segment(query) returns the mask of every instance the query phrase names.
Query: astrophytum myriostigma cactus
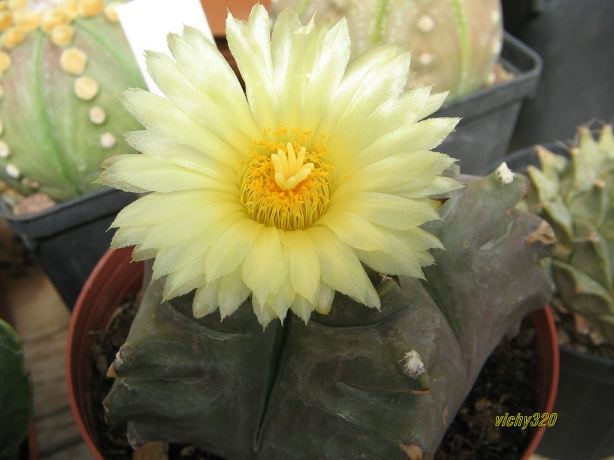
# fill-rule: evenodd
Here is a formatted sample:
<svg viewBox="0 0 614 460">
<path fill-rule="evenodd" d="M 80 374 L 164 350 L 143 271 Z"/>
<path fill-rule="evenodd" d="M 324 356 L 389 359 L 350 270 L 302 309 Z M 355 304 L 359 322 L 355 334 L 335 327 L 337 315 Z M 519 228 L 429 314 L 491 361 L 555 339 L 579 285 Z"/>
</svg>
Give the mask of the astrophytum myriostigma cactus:
<svg viewBox="0 0 614 460">
<path fill-rule="evenodd" d="M 614 345 L 614 142 L 611 125 L 603 125 L 597 141 L 587 126 L 580 128 L 577 137 L 579 142 L 570 149 L 570 160 L 560 155 L 555 154 L 542 147 L 537 147 L 542 169 L 530 165 L 527 171 L 533 186 L 528 201 L 530 210 L 540 215 L 550 223 L 557 237 L 556 249 L 552 264 L 552 272 L 557 288 L 555 299 L 568 310 L 586 317 L 606 341 Z"/>
<path fill-rule="evenodd" d="M 73 198 L 101 186 L 92 183 L 100 173 L 100 164 L 109 156 L 133 151 L 123 139 L 123 133 L 141 127 L 121 104 L 116 94 L 130 87 L 144 87 L 143 80 L 119 23 L 114 9 L 118 2 L 106 4 L 103 0 L 67 0 L 63 2 L 37 2 L 46 6 L 30 5 L 24 0 L 0 1 L 0 181 L 4 181 L 24 195 L 42 192 L 57 201 Z"/>
<path fill-rule="evenodd" d="M 157 440 L 194 444 L 229 459 L 408 459 L 430 459 L 490 353 L 503 337 L 514 334 L 523 315 L 547 303 L 553 287 L 539 260 L 550 253 L 553 240 L 550 227 L 537 216 L 514 209 L 526 191 L 527 181 L 504 167 L 484 179 L 468 180 L 466 188 L 454 192 L 439 210 L 443 219 L 426 225 L 441 240 L 446 250 L 433 251 L 437 263 L 424 269 L 427 282 L 403 276 L 392 278 L 372 272 L 370 276 L 381 298 L 381 310 L 371 309 L 337 293 L 330 315 L 313 314 L 307 323 L 290 313 L 283 323 L 275 320 L 264 329 L 254 318 L 250 302 L 245 302 L 238 311 L 221 321 L 218 313 L 194 320 L 191 295 L 163 302 L 160 279 L 148 286 L 128 339 L 119 352 L 110 372 L 118 378 L 105 402 L 106 416 L 112 422 L 128 421 L 130 439 L 136 444 Z"/>
<path fill-rule="evenodd" d="M 361 53 L 372 45 L 382 42 L 407 45 L 412 53 L 412 87 L 433 86 L 435 92 L 449 91 L 448 102 L 473 92 L 494 81 L 495 77 L 494 71 L 502 45 L 502 14 L 500 0 L 280 0 L 273 0 L 271 8 L 274 14 L 278 14 L 286 7 L 294 8 L 305 22 L 314 16 L 316 23 L 330 18 L 336 19 L 347 17 L 354 55 Z"/>
</svg>

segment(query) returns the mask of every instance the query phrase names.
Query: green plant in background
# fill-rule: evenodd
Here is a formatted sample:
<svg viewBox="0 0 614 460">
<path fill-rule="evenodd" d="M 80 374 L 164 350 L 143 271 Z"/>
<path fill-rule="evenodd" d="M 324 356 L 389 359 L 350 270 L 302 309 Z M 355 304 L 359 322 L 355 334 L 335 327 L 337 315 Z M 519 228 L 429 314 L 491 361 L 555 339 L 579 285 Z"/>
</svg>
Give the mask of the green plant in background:
<svg viewBox="0 0 614 460">
<path fill-rule="evenodd" d="M 449 91 L 448 102 L 473 92 L 494 81 L 494 71 L 502 45 L 502 16 L 500 0 L 280 0 L 272 0 L 271 10 L 275 16 L 287 6 L 294 8 L 303 20 L 310 20 L 315 13 L 315 21 L 320 22 L 328 18 L 338 19 L 345 16 L 349 25 L 353 54 L 357 55 L 373 45 L 382 42 L 406 45 L 412 52 L 412 70 L 415 74 L 410 82 L 412 86 L 433 86 L 435 91 Z"/>
<path fill-rule="evenodd" d="M 29 432 L 33 418 L 33 391 L 32 384 L 29 378 L 29 374 L 24 365 L 23 349 L 17 334 L 9 324 L 0 319 L 0 407 L 2 411 L 2 416 L 0 420 L 0 460 L 14 460 L 18 458 L 19 449 Z"/>
<path fill-rule="evenodd" d="M 526 199 L 530 210 L 538 214 L 550 223 L 557 237 L 556 251 L 550 268 L 557 287 L 555 299 L 567 309 L 587 318 L 608 342 L 614 344 L 614 139 L 611 125 L 605 124 L 596 140 L 588 127 L 580 127 L 577 136 L 578 142 L 570 149 L 570 159 L 553 153 L 542 147 L 537 147 L 541 168 L 530 166 L 527 172 L 532 182 L 532 194 Z"/>
<path fill-rule="evenodd" d="M 28 5 L 26 1 L 0 1 L 0 179 L 27 196 L 41 191 L 57 202 L 75 197 L 99 187 L 92 183 L 99 175 L 101 162 L 111 155 L 133 152 L 123 138 L 123 132 L 140 127 L 118 100 L 116 93 L 130 87 L 143 87 L 144 83 L 114 11 L 118 1 L 107 5 L 101 0 L 68 0 L 62 3 L 38 2 L 44 5 Z"/>
<path fill-rule="evenodd" d="M 513 209 L 526 191 L 527 181 L 503 166 L 489 177 L 461 184 L 448 171 L 454 160 L 435 151 L 457 120 L 427 117 L 440 108 L 445 96 L 423 88 L 406 90 L 410 57 L 395 45 L 383 45 L 350 59 L 351 47 L 346 21 L 302 25 L 292 9 L 282 11 L 271 34 L 265 8 L 255 6 L 247 23 L 228 18 L 227 39 L 245 83 L 245 94 L 230 67 L 204 35 L 191 28 L 167 38 L 173 59 L 161 53 L 147 53 L 148 69 L 167 98 L 144 91 L 127 91 L 121 98 L 147 129 L 127 135 L 142 154 L 121 156 L 107 160 L 101 182 L 126 190 L 150 192 L 125 208 L 116 219 L 115 247 L 135 245 L 133 258 L 151 260 L 146 290 L 128 338 L 109 372 L 118 378 L 104 403 L 108 421 L 129 421 L 129 438 L 136 444 L 157 440 L 192 444 L 230 459 L 355 458 L 430 458 L 492 350 L 504 336 L 515 333 L 523 316 L 548 302 L 553 286 L 538 262 L 551 251 L 552 235 L 539 217 Z"/>
</svg>

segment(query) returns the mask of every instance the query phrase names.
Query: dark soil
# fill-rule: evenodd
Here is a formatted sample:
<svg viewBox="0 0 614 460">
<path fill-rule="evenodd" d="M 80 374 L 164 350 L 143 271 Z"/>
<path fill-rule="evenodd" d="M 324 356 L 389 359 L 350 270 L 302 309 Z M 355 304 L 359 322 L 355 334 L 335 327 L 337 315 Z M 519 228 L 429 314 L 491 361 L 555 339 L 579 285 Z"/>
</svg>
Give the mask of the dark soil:
<svg viewBox="0 0 614 460">
<path fill-rule="evenodd" d="M 515 427 L 495 427 L 496 416 L 508 415 L 532 415 L 539 410 L 536 390 L 538 381 L 539 353 L 535 327 L 530 319 L 525 319 L 518 334 L 513 339 L 503 341 L 495 350 L 485 364 L 473 388 L 448 430 L 435 456 L 435 460 L 462 460 L 466 459 L 495 460 L 517 460 L 521 458 L 531 439 L 532 430 Z"/>
<path fill-rule="evenodd" d="M 535 329 L 531 321 L 524 320 L 518 336 L 499 345 L 486 363 L 474 387 L 448 430 L 436 455 L 436 460 L 461 460 L 465 459 L 498 460 L 519 460 L 528 444 L 532 433 L 531 429 L 523 430 L 517 427 L 503 428 L 495 427 L 495 417 L 506 413 L 531 415 L 539 411 L 536 391 L 539 356 Z M 119 307 L 118 312 L 108 326 L 107 330 L 93 333 L 91 351 L 92 363 L 92 398 L 100 448 L 106 460 L 124 460 L 132 457 L 133 451 L 126 439 L 126 425 L 106 425 L 101 402 L 112 387 L 113 380 L 105 375 L 117 351 L 124 341 L 137 308 L 135 299 L 126 299 Z M 224 460 L 210 455 L 194 447 L 162 444 L 161 446 L 150 446 L 155 450 L 168 452 L 168 459 L 197 460 Z"/>
</svg>

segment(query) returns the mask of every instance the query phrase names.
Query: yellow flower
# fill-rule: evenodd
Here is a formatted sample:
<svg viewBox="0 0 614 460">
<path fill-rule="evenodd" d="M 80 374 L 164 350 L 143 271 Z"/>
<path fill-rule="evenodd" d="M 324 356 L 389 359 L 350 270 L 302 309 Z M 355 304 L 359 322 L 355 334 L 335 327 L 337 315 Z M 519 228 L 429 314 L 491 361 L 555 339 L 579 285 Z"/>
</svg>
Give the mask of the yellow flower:
<svg viewBox="0 0 614 460">
<path fill-rule="evenodd" d="M 113 226 L 119 228 L 113 240 L 113 247 L 135 245 L 134 259 L 154 258 L 154 278 L 165 277 L 165 299 L 195 291 L 192 310 L 197 318 L 219 309 L 222 317 L 232 314 L 249 297 L 258 320 L 264 325 L 276 317 L 284 319 L 289 309 L 307 322 L 312 311 L 328 314 L 336 290 L 369 307 L 379 308 L 381 302 L 362 264 L 383 273 L 423 277 L 421 267 L 434 262 L 428 250 L 441 244 L 419 225 L 439 217 L 430 196 L 458 188 L 456 181 L 440 176 L 455 160 L 432 151 L 455 126 L 457 119 L 423 119 L 439 108 L 446 94 L 431 95 L 429 89 L 404 90 L 409 70 L 409 56 L 393 45 L 379 46 L 350 62 L 350 41 L 345 21 L 303 25 L 290 9 L 279 16 L 271 35 L 267 11 L 257 4 L 246 22 L 227 18 L 227 39 L 246 86 L 245 94 L 227 62 L 202 33 L 186 26 L 182 35 L 169 34 L 168 42 L 173 58 L 152 51 L 147 54 L 149 72 L 166 97 L 141 90 L 124 92 L 123 102 L 147 130 L 128 133 L 128 141 L 143 154 L 118 156 L 107 162 L 100 182 L 128 191 L 150 192 L 120 212 Z"/>
</svg>

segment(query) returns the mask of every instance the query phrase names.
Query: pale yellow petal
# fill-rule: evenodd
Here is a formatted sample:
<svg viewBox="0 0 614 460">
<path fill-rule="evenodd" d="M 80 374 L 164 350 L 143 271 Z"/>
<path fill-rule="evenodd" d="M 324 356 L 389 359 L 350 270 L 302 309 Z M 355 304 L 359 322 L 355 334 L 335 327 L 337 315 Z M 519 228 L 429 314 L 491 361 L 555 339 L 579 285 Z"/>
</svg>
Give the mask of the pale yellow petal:
<svg viewBox="0 0 614 460">
<path fill-rule="evenodd" d="M 222 178 L 213 178 L 197 171 L 143 155 L 137 154 L 127 154 L 119 156 L 118 160 L 105 169 L 98 180 L 101 184 L 133 192 L 151 191 L 164 193 L 182 190 L 205 189 L 211 189 L 229 192 L 239 193 L 239 186 L 238 181 L 229 181 Z"/>
<path fill-rule="evenodd" d="M 186 78 L 175 63 L 166 53 L 147 51 L 146 56 L 148 71 L 159 88 L 168 98 L 188 116 L 210 132 L 212 136 L 218 136 L 220 142 L 226 142 L 235 151 L 243 151 L 258 133 L 253 130 L 249 133 L 235 123 L 237 119 L 247 119 L 246 114 L 234 113 L 247 107 L 243 105 L 237 106 L 220 106 L 212 99 L 211 94 L 201 91 Z M 217 63 L 217 59 L 208 63 L 213 68 Z M 177 35 L 171 34 L 169 38 L 171 40 Z M 235 121 L 230 123 L 229 119 Z M 224 58 L 219 54 L 220 59 Z"/>
<path fill-rule="evenodd" d="M 337 211 L 330 208 L 318 221 L 318 225 L 322 225 L 327 227 L 344 243 L 351 247 L 368 251 L 381 250 L 387 249 L 388 247 L 385 235 L 366 219 L 360 215 L 345 211 Z"/>
<path fill-rule="evenodd" d="M 286 240 L 288 259 L 288 274 L 292 288 L 301 296 L 311 302 L 311 304 L 315 304 L 317 300 L 318 289 L 320 277 L 320 273 L 319 260 L 317 256 L 316 250 L 311 240 L 304 231 L 299 230 L 286 233 Z"/>
<path fill-rule="evenodd" d="M 218 303 L 219 279 L 214 282 L 206 285 L 206 286 L 198 288 L 195 293 L 192 306 L 193 312 L 195 318 L 201 318 L 212 313 L 218 309 Z"/>
<path fill-rule="evenodd" d="M 380 308 L 380 302 L 376 292 L 357 257 L 349 247 L 343 243 L 326 227 L 311 227 L 306 232 L 312 240 L 320 261 L 321 280 L 335 290 L 347 295 L 356 301 L 371 307 Z"/>
<path fill-rule="evenodd" d="M 216 48 L 202 32 L 192 27 L 184 27 L 183 36 L 171 35 L 168 41 L 168 46 L 178 66 L 185 78 L 210 97 L 213 103 L 222 110 L 214 115 L 227 119 L 228 123 L 233 123 L 248 135 L 254 137 L 260 134 L 246 99 L 245 94 L 234 72 Z M 226 108 L 233 108 L 227 112 Z"/>
<path fill-rule="evenodd" d="M 219 284 L 218 301 L 221 317 L 224 318 L 235 312 L 248 298 L 251 292 L 241 279 L 241 270 L 238 269 L 234 272 L 226 275 L 220 279 Z"/>
<path fill-rule="evenodd" d="M 152 158 L 172 163 L 201 173 L 213 178 L 217 178 L 233 182 L 237 180 L 237 176 L 236 169 L 205 154 L 192 148 L 185 146 L 166 138 L 156 135 L 150 131 L 135 131 L 126 133 L 125 137 L 129 144 L 133 146 L 136 150 Z"/>
<path fill-rule="evenodd" d="M 210 250 L 205 261 L 204 266 L 209 280 L 214 280 L 234 271 L 240 266 L 253 245 L 263 227 L 264 226 L 247 217 L 238 221 L 230 227 L 215 241 Z"/>
<path fill-rule="evenodd" d="M 268 14 L 262 5 L 255 5 L 251 12 L 247 23 L 236 19 L 229 14 L 226 25 L 226 33 L 229 47 L 235 59 L 240 72 L 245 82 L 247 97 L 255 120 L 258 125 L 259 131 L 278 126 L 280 121 L 279 116 L 279 97 L 275 90 L 271 50 L 270 26 Z"/>
<path fill-rule="evenodd" d="M 274 227 L 263 227 L 254 243 L 247 254 L 243 263 L 242 270 L 242 276 L 245 283 L 253 293 L 253 297 L 257 299 L 259 305 L 264 305 L 269 296 L 280 288 L 285 279 L 287 272 L 287 259 L 284 253 L 280 236 L 283 233 Z"/>
<path fill-rule="evenodd" d="M 119 95 L 122 102 L 131 113 L 142 123 L 144 127 L 156 134 L 201 152 L 227 164 L 233 168 L 246 152 L 233 150 L 227 139 L 223 139 L 213 132 L 190 117 L 165 97 L 139 89 L 131 89 L 123 92 Z"/>
<path fill-rule="evenodd" d="M 431 199 L 413 200 L 395 195 L 375 192 L 358 192 L 333 200 L 329 207 L 330 211 L 340 210 L 358 215 L 372 223 L 386 227 L 401 229 L 413 228 L 429 221 L 441 219 L 436 210 L 435 203 Z"/>
</svg>

